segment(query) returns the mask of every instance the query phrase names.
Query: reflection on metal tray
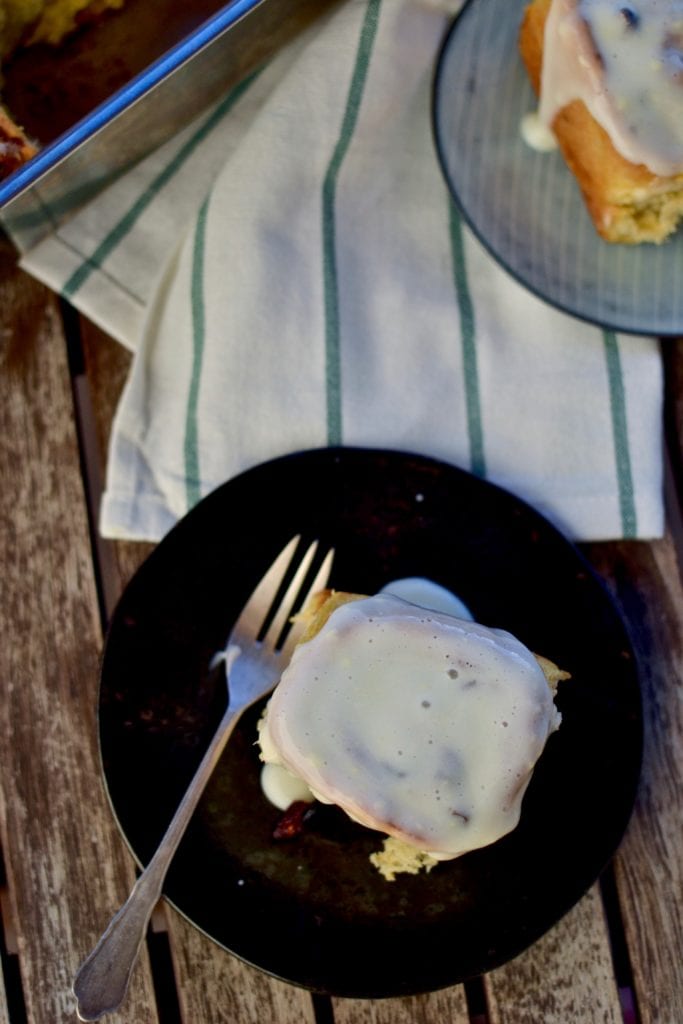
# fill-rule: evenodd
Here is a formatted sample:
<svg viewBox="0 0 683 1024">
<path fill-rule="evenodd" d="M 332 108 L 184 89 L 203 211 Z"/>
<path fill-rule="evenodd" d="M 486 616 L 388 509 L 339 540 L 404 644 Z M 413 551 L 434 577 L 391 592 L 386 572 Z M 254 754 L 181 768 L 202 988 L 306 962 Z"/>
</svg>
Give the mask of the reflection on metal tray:
<svg viewBox="0 0 683 1024">
<path fill-rule="evenodd" d="M 46 230 L 45 210 L 48 206 L 54 225 L 66 219 L 73 211 L 126 168 L 166 140 L 338 0 L 234 0 L 226 4 L 216 0 L 196 0 L 190 5 L 178 0 L 127 0 L 126 7 L 77 33 L 60 47 L 34 47 L 19 53 L 3 67 L 3 98 L 16 118 L 44 146 L 35 157 L 0 183 L 0 212 L 8 230 L 20 229 L 28 244 L 34 244 Z"/>
</svg>

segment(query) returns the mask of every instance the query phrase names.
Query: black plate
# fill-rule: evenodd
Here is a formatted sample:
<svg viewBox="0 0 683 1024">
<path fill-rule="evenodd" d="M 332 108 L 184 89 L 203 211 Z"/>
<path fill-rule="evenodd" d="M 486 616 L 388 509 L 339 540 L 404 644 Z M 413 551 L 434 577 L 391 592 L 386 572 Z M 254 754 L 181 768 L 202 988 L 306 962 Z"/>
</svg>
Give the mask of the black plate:
<svg viewBox="0 0 683 1024">
<path fill-rule="evenodd" d="M 536 295 L 570 314 L 614 330 L 649 335 L 677 335 L 683 332 L 683 228 L 661 245 L 644 244 L 636 246 L 608 244 L 597 235 L 582 200 L 578 186 L 559 153 L 536 153 L 522 140 L 519 128 L 522 117 L 536 108 L 536 101 L 518 51 L 519 28 L 526 0 L 467 0 L 445 41 L 438 60 L 434 82 L 433 121 L 437 150 L 447 184 L 471 228 L 503 267 Z"/>
<path fill-rule="evenodd" d="M 303 838 L 277 843 L 271 834 L 280 814 L 260 795 L 254 713 L 245 718 L 232 738 L 169 873 L 164 893 L 196 926 L 247 962 L 290 982 L 332 995 L 381 997 L 432 990 L 492 969 L 522 951 L 564 914 L 592 884 L 618 844 L 629 817 L 638 780 L 641 751 L 641 709 L 635 666 L 626 633 L 607 593 L 574 547 L 537 513 L 506 492 L 445 464 L 415 455 L 359 449 L 325 449 L 294 454 L 249 470 L 204 499 L 160 544 L 127 587 L 111 624 L 102 669 L 100 719 L 104 771 L 115 814 L 137 859 L 148 861 L 218 720 L 224 700 L 224 680 L 208 667 L 251 589 L 289 537 L 298 532 L 336 545 L 333 587 L 371 593 L 398 576 L 425 575 L 460 594 L 480 622 L 507 629 L 573 674 L 560 691 L 563 726 L 549 741 L 526 795 L 520 827 L 496 844 L 435 868 L 430 874 L 385 882 L 368 863 L 369 852 L 380 847 L 379 835 L 355 825 L 334 807 L 317 810 Z"/>
</svg>

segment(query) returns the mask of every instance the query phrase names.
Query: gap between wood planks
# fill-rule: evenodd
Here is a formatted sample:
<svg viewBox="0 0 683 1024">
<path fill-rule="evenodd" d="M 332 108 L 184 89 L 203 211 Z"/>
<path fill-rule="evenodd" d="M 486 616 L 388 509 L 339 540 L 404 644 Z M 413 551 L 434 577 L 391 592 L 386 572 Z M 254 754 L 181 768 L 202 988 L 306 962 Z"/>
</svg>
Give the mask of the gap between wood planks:
<svg viewBox="0 0 683 1024">
<path fill-rule="evenodd" d="M 640 1015 L 638 1011 L 632 972 L 619 901 L 613 867 L 610 863 L 603 871 L 599 881 L 616 981 L 624 1024 L 640 1024 Z"/>
<path fill-rule="evenodd" d="M 95 418 L 89 384 L 85 371 L 79 313 L 64 300 L 60 298 L 60 309 L 66 343 L 74 408 L 74 413 L 87 511 L 94 570 L 102 629 L 104 633 L 118 597 L 118 581 L 111 543 L 101 537 L 98 528 L 100 502 L 104 484 L 104 476 L 95 427 Z"/>
<path fill-rule="evenodd" d="M 662 354 L 664 370 L 664 400 L 663 417 L 664 439 L 664 491 L 666 520 L 673 540 L 680 574 L 683 579 L 683 449 L 681 443 L 683 436 L 683 399 L 678 397 L 683 394 L 683 360 L 680 356 L 683 340 L 662 342 Z"/>
<path fill-rule="evenodd" d="M 4 859 L 0 850 L 0 968 L 2 976 L 0 980 L 0 993 L 2 989 L 2 980 L 4 984 L 8 1020 L 13 1024 L 26 1024 L 27 1018 L 19 965 L 16 931 L 14 924 L 14 914 L 12 909 L 10 896 L 7 886 Z"/>
<path fill-rule="evenodd" d="M 60 305 L 69 362 L 76 425 L 101 621 L 104 632 L 118 597 L 118 580 L 112 544 L 99 535 L 98 522 L 104 475 L 95 426 L 95 418 L 89 384 L 85 370 L 79 313 L 66 302 L 60 299 Z M 599 880 L 624 1024 L 640 1024 L 627 948 L 612 867 L 608 866 Z M 160 1024 L 182 1024 L 167 932 L 165 910 L 162 902 L 153 915 L 147 941 L 158 1006 Z M 470 1024 L 490 1024 L 485 991 L 481 978 L 464 982 Z M 331 998 L 313 993 L 312 1002 L 316 1024 L 334 1024 L 334 1013 Z M 11 962 L 17 958 L 2 943 L 0 949 L 8 989 L 19 969 Z M 21 996 L 21 1006 L 16 999 L 10 1012 L 10 1024 L 24 1024 L 26 1017 Z M 683 526 L 679 502 L 674 501 L 681 543 L 675 544 L 683 567 Z M 667 462 L 670 490 L 683 495 L 683 486 L 677 491 L 672 466 Z M 676 458 L 676 467 L 683 465 L 679 450 L 669 456 Z M 0 906 L 4 921 L 5 903 L 1 901 Z M 677 478 L 683 481 L 683 473 Z"/>
</svg>

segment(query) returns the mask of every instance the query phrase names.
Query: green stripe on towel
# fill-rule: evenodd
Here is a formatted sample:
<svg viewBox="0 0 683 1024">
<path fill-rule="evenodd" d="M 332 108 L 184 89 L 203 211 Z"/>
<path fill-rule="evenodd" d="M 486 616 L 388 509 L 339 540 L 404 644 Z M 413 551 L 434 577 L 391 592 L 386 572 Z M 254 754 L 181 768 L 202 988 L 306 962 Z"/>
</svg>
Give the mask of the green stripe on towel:
<svg viewBox="0 0 683 1024">
<path fill-rule="evenodd" d="M 476 335 L 474 311 L 468 284 L 461 220 L 453 202 L 449 201 L 450 234 L 454 284 L 459 308 L 468 436 L 470 452 L 470 468 L 473 473 L 482 477 L 486 476 L 486 471 L 476 346 Z"/>
<path fill-rule="evenodd" d="M 259 69 L 234 88 L 181 148 L 169 163 L 145 189 L 130 208 L 113 227 L 89 257 L 84 258 L 84 262 L 78 267 L 62 287 L 62 294 L 67 298 L 72 297 L 88 279 L 94 271 L 100 269 L 104 262 L 131 230 L 144 211 L 151 203 L 161 190 L 175 175 L 200 144 L 232 108 L 262 71 Z"/>
<path fill-rule="evenodd" d="M 186 415 L 184 451 L 187 508 L 191 508 L 201 499 L 198 433 L 198 404 L 205 337 L 204 276 L 204 263 L 206 224 L 209 199 L 207 198 L 200 209 L 197 220 L 194 243 L 191 280 L 192 337 L 193 341 L 192 365 Z"/>
<path fill-rule="evenodd" d="M 326 372 L 327 418 L 328 445 L 338 445 L 342 441 L 340 330 L 339 301 L 336 250 L 335 198 L 338 176 L 355 128 L 378 24 L 381 0 L 369 0 L 365 15 L 340 134 L 323 182 L 322 195 L 322 226 Z"/>
<path fill-rule="evenodd" d="M 608 377 L 611 408 L 612 424 L 621 519 L 624 539 L 637 537 L 637 522 L 628 435 L 625 390 L 618 341 L 613 331 L 603 331 L 603 338 Z"/>
</svg>

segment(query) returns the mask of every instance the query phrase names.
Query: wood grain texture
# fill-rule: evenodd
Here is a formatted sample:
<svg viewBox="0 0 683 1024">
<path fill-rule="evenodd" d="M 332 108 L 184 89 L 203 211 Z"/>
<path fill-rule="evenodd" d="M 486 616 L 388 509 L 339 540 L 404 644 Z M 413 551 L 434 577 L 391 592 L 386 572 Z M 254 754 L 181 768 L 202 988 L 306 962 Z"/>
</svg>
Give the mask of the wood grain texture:
<svg viewBox="0 0 683 1024">
<path fill-rule="evenodd" d="M 82 344 L 85 383 L 84 396 L 86 416 L 90 418 L 94 444 L 93 456 L 87 468 L 91 491 L 93 522 L 98 523 L 102 490 L 106 481 L 106 463 L 113 419 L 133 359 L 130 353 L 84 317 L 79 317 L 78 323 Z M 110 617 L 115 603 L 126 584 L 154 547 L 152 543 L 120 541 L 112 542 L 100 538 L 96 555 L 101 576 L 106 616 Z"/>
<path fill-rule="evenodd" d="M 373 1000 L 333 999 L 335 1024 L 469 1024 L 469 1016 L 463 986 L 457 986 L 430 994 L 411 997 Z"/>
<path fill-rule="evenodd" d="M 315 1024 L 311 997 L 307 992 L 276 980 L 249 966 L 217 947 L 172 909 L 167 908 L 169 937 L 176 973 L 182 1015 L 187 1024 L 259 1024 L 270 1021 L 280 1024 Z M 195 983 L 198 975 L 202 984 Z"/>
<path fill-rule="evenodd" d="M 10 956 L 17 956 L 17 943 L 14 923 L 15 913 L 8 888 L 4 881 L 0 889 L 0 910 L 1 916 L 0 925 L 4 942 L 3 954 Z M 0 964 L 0 1024 L 10 1024 L 10 1004 L 7 997 L 7 988 L 5 984 L 5 962 Z M 4 855 L 1 861 L 4 865 Z"/>
<path fill-rule="evenodd" d="M 282 1024 L 314 1024 L 311 997 L 303 991 L 274 980 L 235 959 L 195 929 L 169 906 L 165 913 L 182 1018 L 188 1024 L 254 1024 L 268 1019 Z M 130 354 L 95 326 L 82 318 L 81 329 L 86 374 L 88 381 L 101 464 L 105 462 L 112 420 L 131 362 Z M 110 576 L 104 591 L 115 599 L 153 548 L 152 544 L 120 541 L 104 543 L 112 554 L 103 568 Z M 96 481 L 98 474 L 97 467 L 91 467 L 91 477 Z"/>
<path fill-rule="evenodd" d="M 627 622 L 639 665 L 644 708 L 645 740 L 643 767 L 635 811 L 615 863 L 617 883 L 642 1024 L 679 1024 L 683 1018 L 683 709 L 681 682 L 683 675 L 683 593 L 677 555 L 671 536 L 650 544 L 629 543 L 591 548 L 591 560 L 606 578 Z"/>
<path fill-rule="evenodd" d="M 56 1024 L 74 1019 L 74 1000 L 69 990 L 76 968 L 133 882 L 132 863 L 113 825 L 100 776 L 96 744 L 95 699 L 101 639 L 63 336 L 55 302 L 47 291 L 13 269 L 13 256 L 5 245 L 0 250 L 0 346 L 2 400 L 0 406 L 0 557 L 3 570 L 3 600 L 0 606 L 0 627 L 3 638 L 0 662 L 4 706 L 0 724 L 0 818 L 9 889 L 16 909 L 17 944 L 29 1024 Z M 152 1024 L 158 1019 L 145 957 L 137 967 L 125 1013 L 110 1020 Z"/>
<path fill-rule="evenodd" d="M 84 317 L 77 317 L 82 341 L 84 369 L 89 385 L 91 393 L 97 442 L 103 466 L 105 462 L 110 439 L 113 420 L 132 362 L 132 354 L 99 328 Z"/>
<path fill-rule="evenodd" d="M 0 1024 L 10 1024 L 9 1013 L 7 1005 L 6 993 L 5 989 L 4 978 L 1 969 L 0 972 Z"/>
<path fill-rule="evenodd" d="M 608 937 L 599 890 L 595 886 L 561 921 L 529 949 L 508 964 L 486 976 L 485 983 L 491 1024 L 567 1024 L 570 1020 L 587 1024 L 622 1024 L 619 996 L 615 981 Z"/>
</svg>

